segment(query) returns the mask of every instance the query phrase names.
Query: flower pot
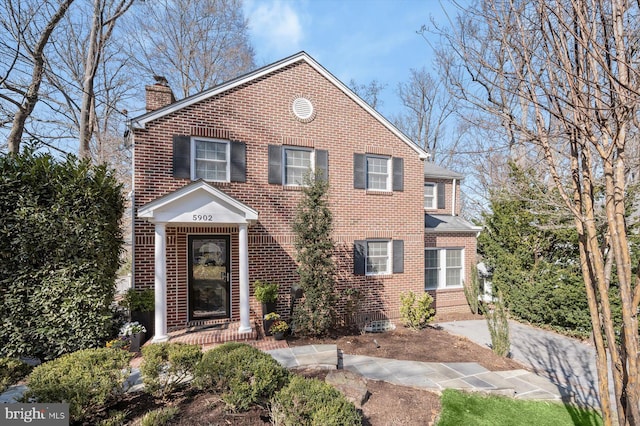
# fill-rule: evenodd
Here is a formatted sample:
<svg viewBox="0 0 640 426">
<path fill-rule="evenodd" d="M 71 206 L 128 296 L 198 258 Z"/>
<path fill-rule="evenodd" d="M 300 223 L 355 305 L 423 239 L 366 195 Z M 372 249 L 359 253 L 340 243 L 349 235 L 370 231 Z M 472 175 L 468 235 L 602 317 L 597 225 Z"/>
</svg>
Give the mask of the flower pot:
<svg viewBox="0 0 640 426">
<path fill-rule="evenodd" d="M 141 343 L 142 343 L 144 336 L 145 333 L 136 333 L 132 335 L 131 336 L 131 341 L 129 349 L 130 352 L 140 352 Z"/>
<path fill-rule="evenodd" d="M 146 331 L 140 344 L 144 344 L 150 337 L 154 335 L 155 311 L 131 311 L 131 320 L 138 322 L 145 327 Z"/>
<path fill-rule="evenodd" d="M 273 335 L 275 340 L 284 340 L 285 334 L 285 332 L 274 332 Z"/>
<path fill-rule="evenodd" d="M 265 335 L 270 335 L 269 329 L 274 321 L 275 320 L 264 320 L 264 316 L 269 313 L 274 312 L 276 311 L 277 303 L 275 302 L 269 302 L 265 303 L 262 303 L 263 330 L 264 330 Z"/>
</svg>

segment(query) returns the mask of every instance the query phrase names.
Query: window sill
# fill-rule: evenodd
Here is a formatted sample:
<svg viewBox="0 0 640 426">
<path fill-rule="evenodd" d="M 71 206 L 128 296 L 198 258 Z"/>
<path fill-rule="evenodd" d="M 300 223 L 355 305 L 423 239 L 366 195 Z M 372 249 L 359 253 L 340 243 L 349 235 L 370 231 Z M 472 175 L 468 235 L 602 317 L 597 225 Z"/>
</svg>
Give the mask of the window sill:
<svg viewBox="0 0 640 426">
<path fill-rule="evenodd" d="M 464 288 L 465 287 L 461 285 L 459 286 L 444 287 L 430 288 L 425 288 L 425 291 L 434 291 L 441 292 L 454 291 L 458 291 Z"/>
<path fill-rule="evenodd" d="M 374 190 L 368 189 L 365 191 L 366 195 L 378 195 L 389 196 L 393 195 L 393 191 L 383 190 Z"/>
<path fill-rule="evenodd" d="M 302 191 L 307 187 L 300 185 L 283 185 L 283 190 L 288 191 Z"/>
</svg>

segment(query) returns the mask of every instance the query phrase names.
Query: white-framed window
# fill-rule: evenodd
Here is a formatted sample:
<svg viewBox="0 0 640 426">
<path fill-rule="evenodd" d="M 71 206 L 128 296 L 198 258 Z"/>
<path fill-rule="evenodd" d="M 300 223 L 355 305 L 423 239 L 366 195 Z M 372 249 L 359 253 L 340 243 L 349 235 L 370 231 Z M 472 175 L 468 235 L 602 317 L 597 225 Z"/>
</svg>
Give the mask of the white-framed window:
<svg viewBox="0 0 640 426">
<path fill-rule="evenodd" d="M 392 257 L 391 240 L 367 240 L 366 245 L 366 275 L 382 275 L 391 274 L 391 261 Z"/>
<path fill-rule="evenodd" d="M 304 177 L 306 173 L 313 170 L 314 162 L 314 149 L 294 147 L 284 147 L 283 152 L 283 177 L 284 185 L 288 185 L 299 186 L 303 185 Z"/>
<path fill-rule="evenodd" d="M 196 137 L 191 139 L 192 143 L 191 149 L 192 151 L 192 163 L 191 167 L 193 180 L 202 179 L 209 181 L 226 182 L 230 182 L 230 150 L 228 141 Z"/>
<path fill-rule="evenodd" d="M 425 289 L 430 289 L 455 288 L 462 287 L 464 274 L 464 249 L 460 248 L 448 248 L 444 249 L 438 248 L 427 248 L 425 251 Z"/>
<path fill-rule="evenodd" d="M 366 189 L 370 190 L 391 191 L 391 179 L 392 175 L 391 168 L 391 157 L 368 155 L 366 157 Z"/>
<path fill-rule="evenodd" d="M 430 183 L 426 182 L 424 185 L 424 209 L 437 209 L 437 185 L 434 183 Z"/>
</svg>

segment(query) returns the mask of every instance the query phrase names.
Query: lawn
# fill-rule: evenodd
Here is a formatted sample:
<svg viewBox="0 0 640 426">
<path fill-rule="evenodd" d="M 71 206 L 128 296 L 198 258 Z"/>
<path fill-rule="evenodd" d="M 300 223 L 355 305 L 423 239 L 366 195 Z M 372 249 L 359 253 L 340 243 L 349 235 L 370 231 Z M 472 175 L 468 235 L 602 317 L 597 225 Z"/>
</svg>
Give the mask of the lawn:
<svg viewBox="0 0 640 426">
<path fill-rule="evenodd" d="M 542 426 L 547 425 L 552 426 L 573 425 L 596 426 L 602 425 L 602 420 L 598 412 L 590 410 L 584 410 L 571 405 L 539 401 L 526 401 L 497 396 L 489 396 L 462 392 L 454 390 L 445 390 L 442 395 L 442 410 L 437 426 L 457 426 L 461 425 L 492 426 L 526 426 L 533 425 Z"/>
</svg>

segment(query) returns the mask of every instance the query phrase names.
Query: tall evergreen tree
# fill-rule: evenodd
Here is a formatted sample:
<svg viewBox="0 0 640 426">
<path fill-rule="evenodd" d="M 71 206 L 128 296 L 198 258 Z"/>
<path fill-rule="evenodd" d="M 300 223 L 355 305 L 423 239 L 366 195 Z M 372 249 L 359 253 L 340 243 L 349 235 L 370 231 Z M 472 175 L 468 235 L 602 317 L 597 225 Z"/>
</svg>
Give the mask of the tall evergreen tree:
<svg viewBox="0 0 640 426">
<path fill-rule="evenodd" d="M 309 172 L 304 180 L 303 198 L 299 202 L 295 219 L 293 225 L 295 236 L 296 259 L 298 263 L 298 271 L 300 278 L 300 286 L 304 293 L 304 299 L 296 307 L 294 311 L 294 323 L 296 333 L 307 335 L 321 335 L 326 333 L 334 323 L 335 315 L 335 267 L 333 256 L 335 245 L 331 237 L 332 227 L 332 214 L 329 207 L 328 196 L 329 185 L 327 180 L 319 174 L 313 175 Z"/>
</svg>

